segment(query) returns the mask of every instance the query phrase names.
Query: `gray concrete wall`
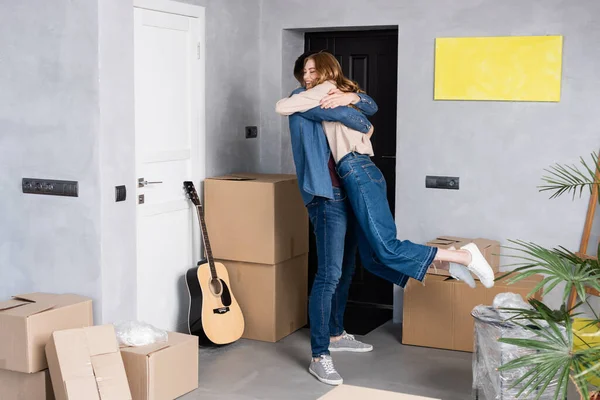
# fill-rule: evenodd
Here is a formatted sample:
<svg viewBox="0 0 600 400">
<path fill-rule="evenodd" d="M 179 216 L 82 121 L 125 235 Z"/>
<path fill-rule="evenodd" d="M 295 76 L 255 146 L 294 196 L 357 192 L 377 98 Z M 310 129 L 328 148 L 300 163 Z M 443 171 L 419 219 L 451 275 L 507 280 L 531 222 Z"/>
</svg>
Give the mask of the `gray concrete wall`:
<svg viewBox="0 0 600 400">
<path fill-rule="evenodd" d="M 261 16 L 261 121 L 263 133 L 261 140 L 261 167 L 265 170 L 293 171 L 285 120 L 274 113 L 274 104 L 294 87 L 286 76 L 291 75 L 292 65 L 288 47 L 296 34 L 285 31 L 340 27 L 398 26 L 399 32 L 396 217 L 399 237 L 424 242 L 440 234 L 498 239 L 507 246 L 507 239 L 521 239 L 547 246 L 562 245 L 571 249 L 578 249 L 587 203 L 586 199 L 572 201 L 568 197 L 552 200 L 537 190 L 544 168 L 556 162 L 575 163 L 580 155 L 587 155 L 600 145 L 598 102 L 597 97 L 600 90 L 600 56 L 593 50 L 600 41 L 600 29 L 596 19 L 600 12 L 600 3 L 594 0 L 571 2 L 558 0 L 538 1 L 495 0 L 433 1 L 383 0 L 334 0 L 312 7 L 299 0 L 263 0 Z M 537 35 L 564 34 L 562 98 L 560 103 L 462 102 L 433 101 L 434 41 L 436 37 L 472 36 Z M 461 177 L 461 189 L 457 191 L 430 190 L 424 187 L 425 175 L 451 175 Z M 549 301 L 556 305 L 560 297 L 553 293 Z M 400 295 L 395 320 L 400 318 Z"/>
<path fill-rule="evenodd" d="M 101 303 L 101 261 L 99 140 L 98 1 L 27 0 L 18 2 L 1 2 L 0 8 L 0 169 L 0 298 L 4 299 L 11 295 L 33 291 L 73 292 L 92 297 L 96 304 Z M 20 179 L 24 177 L 74 180 L 79 181 L 79 198 L 22 194 Z M 95 320 L 100 318 L 99 308 L 95 308 Z"/>
<path fill-rule="evenodd" d="M 185 0 L 186 3 L 205 6 L 207 23 L 206 30 L 207 53 L 206 76 L 206 164 L 207 177 L 238 171 L 255 171 L 260 169 L 260 145 L 258 139 L 245 139 L 244 126 L 260 126 L 260 103 L 259 94 L 260 64 L 259 39 L 260 13 L 260 0 Z M 259 129 L 259 138 L 263 135 Z"/>
<path fill-rule="evenodd" d="M 136 303 L 135 186 L 133 79 L 133 9 L 130 3 L 116 0 L 90 1 L 86 0 L 47 2 L 36 0 L 0 3 L 0 186 L 0 298 L 28 291 L 73 292 L 93 297 L 96 322 L 135 318 Z M 258 170 L 260 142 L 244 139 L 244 125 L 259 125 L 259 0 L 245 1 L 237 0 L 225 1 L 197 0 L 187 2 L 206 7 L 207 58 L 206 63 L 206 170 L 208 176 L 237 171 Z M 80 185 L 80 198 L 24 195 L 20 190 L 21 177 L 78 180 Z M 127 185 L 128 201 L 116 203 L 114 197 L 115 185 Z"/>
</svg>

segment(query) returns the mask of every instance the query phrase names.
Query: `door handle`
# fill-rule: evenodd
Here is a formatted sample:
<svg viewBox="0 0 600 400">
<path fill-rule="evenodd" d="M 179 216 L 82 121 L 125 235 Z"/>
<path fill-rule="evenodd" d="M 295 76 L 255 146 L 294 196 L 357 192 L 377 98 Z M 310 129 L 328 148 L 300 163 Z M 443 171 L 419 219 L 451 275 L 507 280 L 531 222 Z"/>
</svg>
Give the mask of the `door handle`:
<svg viewBox="0 0 600 400">
<path fill-rule="evenodd" d="M 396 156 L 381 156 L 381 158 L 388 159 L 396 159 Z"/>
<path fill-rule="evenodd" d="M 160 184 L 164 182 L 160 181 L 147 181 L 143 179 L 145 178 L 139 178 L 138 181 L 138 187 L 140 187 L 141 188 L 151 184 Z"/>
</svg>

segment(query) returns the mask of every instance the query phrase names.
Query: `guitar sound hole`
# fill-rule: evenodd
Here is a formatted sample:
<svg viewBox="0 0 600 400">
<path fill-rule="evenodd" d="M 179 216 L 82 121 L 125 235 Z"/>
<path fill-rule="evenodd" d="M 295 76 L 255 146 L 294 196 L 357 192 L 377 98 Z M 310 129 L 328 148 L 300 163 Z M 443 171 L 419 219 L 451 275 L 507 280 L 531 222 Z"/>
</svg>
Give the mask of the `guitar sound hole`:
<svg viewBox="0 0 600 400">
<path fill-rule="evenodd" d="M 220 279 L 216 278 L 210 280 L 210 288 L 213 295 L 217 296 L 221 296 L 223 288 L 222 284 Z"/>
</svg>

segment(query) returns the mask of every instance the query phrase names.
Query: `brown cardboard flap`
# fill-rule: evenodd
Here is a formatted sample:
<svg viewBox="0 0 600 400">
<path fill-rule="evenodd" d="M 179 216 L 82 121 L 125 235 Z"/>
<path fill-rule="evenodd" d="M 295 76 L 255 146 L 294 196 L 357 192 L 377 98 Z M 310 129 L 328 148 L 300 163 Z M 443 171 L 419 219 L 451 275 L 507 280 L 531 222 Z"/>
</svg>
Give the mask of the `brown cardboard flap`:
<svg viewBox="0 0 600 400">
<path fill-rule="evenodd" d="M 56 300 L 61 296 L 56 294 L 42 293 L 29 293 L 27 294 L 21 294 L 13 296 L 13 298 L 19 300 L 23 300 L 31 302 L 35 302 L 42 303 L 40 302 L 56 304 Z"/>
<path fill-rule="evenodd" d="M 143 354 L 138 354 L 128 351 L 122 348 L 121 353 L 132 397 L 135 400 L 146 400 L 150 399 L 149 392 L 148 372 L 149 366 L 148 358 Z M 133 349 L 140 349 L 138 348 L 130 348 Z"/>
<path fill-rule="evenodd" d="M 255 178 L 238 175 L 225 175 L 227 176 L 223 176 L 211 178 L 208 179 L 218 180 L 222 180 L 239 181 L 248 181 L 255 180 Z"/>
<path fill-rule="evenodd" d="M 6 302 L 0 303 L 0 311 L 4 310 L 13 309 L 8 314 L 21 317 L 26 317 L 54 308 L 56 304 L 57 295 L 42 293 L 31 293 L 27 294 L 22 294 L 13 296 L 13 299 Z M 16 307 L 22 307 L 19 309 Z"/>
<path fill-rule="evenodd" d="M 99 355 L 118 352 L 119 351 L 116 339 L 115 332 L 113 325 L 103 325 L 83 329 L 89 348 L 89 355 L 93 357 Z"/>
<path fill-rule="evenodd" d="M 436 239 L 443 240 L 451 241 L 455 242 L 466 241 L 470 240 L 470 239 L 462 237 L 451 236 L 447 235 L 444 235 L 439 237 Z"/>
<path fill-rule="evenodd" d="M 126 352 L 136 354 L 145 355 L 149 355 L 153 353 L 157 352 L 168 347 L 170 347 L 170 343 L 164 342 L 159 343 L 155 343 L 150 345 L 135 347 L 120 347 L 121 352 Z"/>
<path fill-rule="evenodd" d="M 458 242 L 454 240 L 450 240 L 442 238 L 438 238 L 427 243 L 434 245 L 448 246 L 452 244 L 458 243 Z"/>
<path fill-rule="evenodd" d="M 14 308 L 19 307 L 26 304 L 30 304 L 30 302 L 26 301 L 15 300 L 13 299 L 14 300 L 3 301 L 5 302 L 0 302 L 0 312 Z"/>
<path fill-rule="evenodd" d="M 453 245 L 457 249 L 467 244 L 472 241 L 472 239 L 450 236 L 440 236 L 428 242 L 427 245 L 436 247 L 447 248 Z"/>
<path fill-rule="evenodd" d="M 172 347 L 179 345 L 183 343 L 187 343 L 194 338 L 191 336 L 190 335 L 177 332 L 168 332 L 168 344 L 171 348 Z"/>
<path fill-rule="evenodd" d="M 69 399 L 77 399 L 96 400 L 100 400 L 97 389 L 96 384 L 96 379 L 92 376 L 90 377 L 76 378 L 64 382 L 66 392 Z"/>
<path fill-rule="evenodd" d="M 112 353 L 93 356 L 91 358 L 98 389 L 101 399 L 106 400 L 131 400 L 130 391 L 125 370 L 123 365 L 123 361 L 118 351 Z"/>
<path fill-rule="evenodd" d="M 54 332 L 51 337 L 52 349 L 57 352 L 55 359 L 60 365 L 60 372 L 62 372 L 62 378 L 66 381 L 79 378 L 94 376 L 93 369 L 89 359 L 89 346 L 85 335 L 82 329 L 71 329 Z M 58 365 L 54 366 L 50 362 L 50 354 L 48 358 L 51 376 L 58 370 Z M 48 345 L 45 352 L 48 353 Z"/>
<path fill-rule="evenodd" d="M 235 173 L 222 176 L 207 178 L 207 180 L 218 180 L 241 181 L 253 181 L 259 183 L 276 183 L 291 180 L 297 179 L 296 175 L 284 174 L 266 174 L 244 173 Z"/>
<path fill-rule="evenodd" d="M 47 303 L 25 303 L 20 306 L 12 308 L 4 311 L 7 315 L 10 315 L 20 317 L 29 317 L 36 314 L 46 311 L 55 307 L 55 304 Z"/>
</svg>

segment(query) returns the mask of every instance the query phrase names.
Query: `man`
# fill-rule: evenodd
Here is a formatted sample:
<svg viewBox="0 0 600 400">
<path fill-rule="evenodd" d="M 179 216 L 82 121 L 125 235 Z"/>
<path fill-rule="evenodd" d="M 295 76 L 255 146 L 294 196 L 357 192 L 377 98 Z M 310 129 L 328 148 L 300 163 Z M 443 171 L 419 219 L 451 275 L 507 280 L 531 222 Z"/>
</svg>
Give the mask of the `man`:
<svg viewBox="0 0 600 400">
<path fill-rule="evenodd" d="M 323 383 L 338 385 L 344 382 L 334 366 L 330 353 L 336 351 L 367 352 L 373 349 L 371 345 L 360 342 L 343 330 L 343 319 L 350 284 L 354 273 L 356 252 L 360 241 L 362 261 L 368 270 L 393 282 L 399 282 L 408 278 L 377 263 L 356 221 L 340 180 L 335 170 L 335 164 L 322 127 L 322 121 L 336 121 L 363 133 L 369 132 L 372 126 L 363 113 L 371 116 L 378 110 L 375 101 L 365 94 L 345 93 L 335 91 L 322 100 L 322 105 L 302 113 L 296 113 L 289 116 L 289 121 L 292 149 L 300 190 L 314 230 L 317 246 L 318 266 L 309 301 L 309 315 L 311 331 L 312 360 L 308 371 Z M 305 78 L 304 63 L 306 58 L 315 52 L 308 52 L 297 58 L 294 68 L 294 75 L 302 87 L 293 91 L 292 95 L 305 90 Z M 351 104 L 362 112 L 347 106 Z"/>
</svg>

